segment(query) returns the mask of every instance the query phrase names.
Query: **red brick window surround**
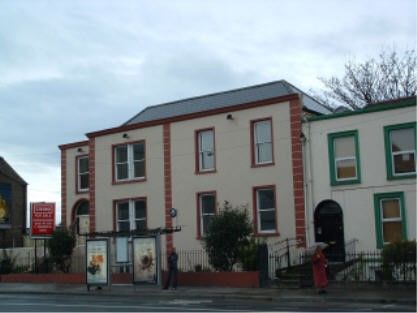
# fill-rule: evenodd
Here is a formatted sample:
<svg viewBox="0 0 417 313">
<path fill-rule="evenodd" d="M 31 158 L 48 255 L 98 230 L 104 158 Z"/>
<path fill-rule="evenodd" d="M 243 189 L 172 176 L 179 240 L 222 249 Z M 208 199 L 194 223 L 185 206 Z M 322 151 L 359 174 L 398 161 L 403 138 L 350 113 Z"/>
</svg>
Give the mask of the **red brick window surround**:
<svg viewBox="0 0 417 313">
<path fill-rule="evenodd" d="M 259 119 L 251 121 L 251 155 L 252 167 L 258 167 L 274 165 L 274 156 L 273 135 L 272 116 L 267 118 Z"/>
<path fill-rule="evenodd" d="M 130 199 L 124 199 L 114 200 L 113 211 L 113 227 L 115 231 L 124 231 L 139 230 L 143 230 L 147 229 L 147 202 L 146 198 L 134 198 Z"/>
<path fill-rule="evenodd" d="M 142 181 L 146 180 L 146 161 L 145 140 L 113 145 L 112 150 L 113 168 L 112 172 L 113 176 L 113 184 L 127 183 L 132 182 Z"/>
<path fill-rule="evenodd" d="M 195 131 L 195 135 L 196 157 L 195 155 L 196 163 L 196 173 L 202 174 L 207 173 L 216 172 L 215 143 L 215 132 L 214 128 L 206 128 L 204 129 L 200 129 Z"/>
<path fill-rule="evenodd" d="M 209 191 L 197 193 L 197 238 L 199 239 L 203 238 L 207 230 L 207 228 L 211 220 L 215 216 L 217 209 L 216 211 L 217 202 L 216 198 L 217 198 L 215 191 Z"/>
<path fill-rule="evenodd" d="M 276 189 L 274 185 L 269 185 L 267 186 L 261 186 L 253 188 L 253 200 L 254 204 L 253 206 L 254 210 L 253 214 L 254 218 L 255 230 L 256 235 L 278 235 L 277 226 L 277 208 L 276 193 Z"/>
<path fill-rule="evenodd" d="M 83 193 L 88 192 L 89 188 L 89 159 L 88 155 L 81 155 L 76 157 L 76 192 L 79 193 Z"/>
</svg>

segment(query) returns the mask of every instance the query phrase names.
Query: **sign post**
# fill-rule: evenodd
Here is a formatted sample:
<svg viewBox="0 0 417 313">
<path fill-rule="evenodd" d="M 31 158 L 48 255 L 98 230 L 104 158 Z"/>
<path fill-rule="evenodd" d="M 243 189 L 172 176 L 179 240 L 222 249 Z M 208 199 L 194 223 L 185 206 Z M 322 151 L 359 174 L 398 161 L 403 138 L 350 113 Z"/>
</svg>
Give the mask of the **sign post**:
<svg viewBox="0 0 417 313">
<path fill-rule="evenodd" d="M 42 239 L 44 240 L 44 258 L 45 256 L 45 239 L 50 238 L 55 230 L 55 203 L 40 202 L 36 203 L 31 203 L 30 208 L 30 230 L 31 238 L 35 240 L 35 272 L 38 273 L 37 250 L 37 240 Z"/>
</svg>

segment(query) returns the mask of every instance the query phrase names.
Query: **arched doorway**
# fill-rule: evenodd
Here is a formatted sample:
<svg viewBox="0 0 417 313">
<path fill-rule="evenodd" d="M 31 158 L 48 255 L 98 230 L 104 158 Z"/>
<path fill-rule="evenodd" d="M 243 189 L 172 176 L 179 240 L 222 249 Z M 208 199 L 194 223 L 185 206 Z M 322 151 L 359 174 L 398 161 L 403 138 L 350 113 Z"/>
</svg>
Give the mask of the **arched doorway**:
<svg viewBox="0 0 417 313">
<path fill-rule="evenodd" d="M 327 258 L 331 261 L 337 261 L 344 262 L 345 258 L 344 233 L 343 212 L 338 203 L 332 200 L 324 200 L 316 208 L 314 214 L 315 238 L 317 242 L 324 242 L 330 245 L 325 251 Z"/>
<path fill-rule="evenodd" d="M 78 244 L 84 244 L 85 242 L 85 236 L 80 236 L 81 234 L 85 234 L 89 233 L 89 201 L 84 199 L 82 199 L 76 203 L 73 209 L 73 222 L 75 227 L 74 230 L 76 235 L 77 243 Z"/>
</svg>

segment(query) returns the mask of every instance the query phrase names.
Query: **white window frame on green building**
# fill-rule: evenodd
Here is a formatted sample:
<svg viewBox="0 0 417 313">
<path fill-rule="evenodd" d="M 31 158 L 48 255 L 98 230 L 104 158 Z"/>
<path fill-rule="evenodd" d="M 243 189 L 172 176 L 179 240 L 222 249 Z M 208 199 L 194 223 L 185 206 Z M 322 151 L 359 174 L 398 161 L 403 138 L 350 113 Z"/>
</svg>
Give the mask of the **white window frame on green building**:
<svg viewBox="0 0 417 313">
<path fill-rule="evenodd" d="M 390 180 L 402 179 L 415 178 L 416 176 L 416 122 L 410 122 L 412 123 L 407 123 L 385 126 L 384 129 L 385 153 L 386 159 L 387 179 Z M 392 139 L 391 134 L 395 131 L 399 131 L 409 129 L 413 130 L 414 138 L 414 149 L 401 151 L 392 151 Z M 396 172 L 395 157 L 400 155 L 413 155 L 414 159 L 414 171 L 411 172 L 399 173 Z"/>
<path fill-rule="evenodd" d="M 332 186 L 352 184 L 357 184 L 361 183 L 360 153 L 359 146 L 358 130 L 350 130 L 346 131 L 328 134 L 328 149 L 329 161 L 330 183 Z M 336 156 L 335 142 L 339 139 L 344 139 L 346 138 L 353 138 L 354 142 L 354 152 L 351 156 L 340 157 Z M 338 177 L 338 163 L 348 161 L 353 159 L 355 166 L 355 176 L 350 177 L 346 178 L 342 178 Z"/>
</svg>

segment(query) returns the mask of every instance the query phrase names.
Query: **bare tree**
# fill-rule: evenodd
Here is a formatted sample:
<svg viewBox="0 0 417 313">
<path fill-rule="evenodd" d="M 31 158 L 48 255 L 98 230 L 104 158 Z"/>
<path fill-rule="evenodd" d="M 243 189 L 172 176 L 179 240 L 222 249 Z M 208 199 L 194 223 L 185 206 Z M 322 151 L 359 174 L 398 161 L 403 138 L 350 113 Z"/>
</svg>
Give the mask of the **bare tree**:
<svg viewBox="0 0 417 313">
<path fill-rule="evenodd" d="M 407 50 L 400 56 L 395 50 L 389 51 L 383 50 L 377 59 L 372 58 L 362 63 L 357 63 L 353 61 L 348 61 L 345 65 L 345 72 L 343 78 L 333 77 L 329 79 L 323 78 L 319 78 L 327 89 L 320 95 L 315 95 L 328 107 L 335 107 L 341 104 L 355 110 L 362 108 L 368 104 L 378 102 L 404 97 L 416 95 L 417 91 L 417 60 L 415 50 Z"/>
</svg>

